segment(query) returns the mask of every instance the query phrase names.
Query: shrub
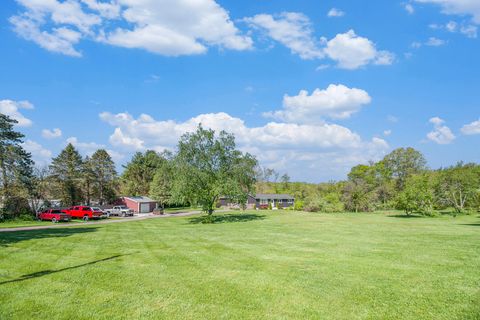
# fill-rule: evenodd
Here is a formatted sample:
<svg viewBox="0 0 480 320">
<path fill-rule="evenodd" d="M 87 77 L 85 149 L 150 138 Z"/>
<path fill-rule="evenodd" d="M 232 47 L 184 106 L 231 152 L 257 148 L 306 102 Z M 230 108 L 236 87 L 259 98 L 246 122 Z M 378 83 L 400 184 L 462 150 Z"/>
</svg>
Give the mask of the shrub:
<svg viewBox="0 0 480 320">
<path fill-rule="evenodd" d="M 304 206 L 304 202 L 300 200 L 296 200 L 294 204 L 294 210 L 300 211 L 303 210 Z"/>
</svg>

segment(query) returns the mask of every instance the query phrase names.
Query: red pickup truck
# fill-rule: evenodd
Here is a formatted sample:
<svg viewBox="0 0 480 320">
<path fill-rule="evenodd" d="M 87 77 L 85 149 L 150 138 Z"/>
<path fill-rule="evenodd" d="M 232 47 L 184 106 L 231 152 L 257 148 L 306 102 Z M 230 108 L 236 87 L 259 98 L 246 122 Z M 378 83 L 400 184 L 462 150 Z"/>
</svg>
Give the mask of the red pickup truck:
<svg viewBox="0 0 480 320">
<path fill-rule="evenodd" d="M 71 217 L 81 219 L 87 221 L 90 219 L 99 219 L 101 218 L 103 213 L 101 211 L 97 211 L 92 208 L 93 207 L 85 206 L 73 206 L 63 211 L 71 216 Z"/>
<path fill-rule="evenodd" d="M 66 221 L 66 222 L 70 221 L 71 217 L 70 215 L 63 212 L 63 210 L 57 209 L 46 209 L 38 214 L 37 217 L 38 220 L 46 220 L 51 221 L 55 223 L 59 221 Z"/>
</svg>

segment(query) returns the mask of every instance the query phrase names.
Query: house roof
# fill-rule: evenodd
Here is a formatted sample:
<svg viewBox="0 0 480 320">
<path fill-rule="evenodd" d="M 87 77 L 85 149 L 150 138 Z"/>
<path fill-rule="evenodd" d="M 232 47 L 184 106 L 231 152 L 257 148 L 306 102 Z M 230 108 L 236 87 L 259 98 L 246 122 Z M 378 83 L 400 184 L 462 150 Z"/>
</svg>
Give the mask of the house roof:
<svg viewBox="0 0 480 320">
<path fill-rule="evenodd" d="M 262 199 L 281 200 L 286 199 L 290 200 L 294 200 L 294 197 L 290 195 L 286 194 L 256 194 L 255 197 L 257 199 Z"/>
<path fill-rule="evenodd" d="M 158 202 L 148 197 L 140 196 L 133 196 L 131 197 L 123 197 L 125 198 L 138 203 L 145 203 Z"/>
</svg>

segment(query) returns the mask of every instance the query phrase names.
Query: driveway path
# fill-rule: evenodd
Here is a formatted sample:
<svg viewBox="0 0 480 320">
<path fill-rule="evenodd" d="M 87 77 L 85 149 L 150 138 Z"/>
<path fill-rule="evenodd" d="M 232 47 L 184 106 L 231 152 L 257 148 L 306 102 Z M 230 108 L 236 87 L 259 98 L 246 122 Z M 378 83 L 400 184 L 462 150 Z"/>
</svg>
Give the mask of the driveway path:
<svg viewBox="0 0 480 320">
<path fill-rule="evenodd" d="M 0 232 L 9 232 L 22 231 L 35 230 L 50 229 L 54 228 L 93 225 L 115 223 L 119 223 L 144 220 L 158 218 L 181 217 L 194 215 L 202 213 L 200 211 L 190 211 L 186 212 L 181 212 L 173 214 L 155 215 L 152 214 L 143 216 L 129 217 L 122 218 L 97 221 L 82 222 L 70 223 L 58 223 L 50 225 L 38 226 L 17 227 L 7 228 L 0 228 Z M 223 212 L 221 211 L 215 211 L 218 212 Z"/>
</svg>

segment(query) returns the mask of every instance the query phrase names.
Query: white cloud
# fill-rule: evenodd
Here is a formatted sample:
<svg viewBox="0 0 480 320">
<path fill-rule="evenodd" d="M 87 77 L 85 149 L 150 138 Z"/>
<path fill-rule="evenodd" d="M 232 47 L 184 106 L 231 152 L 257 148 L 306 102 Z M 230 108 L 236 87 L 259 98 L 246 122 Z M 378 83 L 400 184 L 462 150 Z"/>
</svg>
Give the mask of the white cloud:
<svg viewBox="0 0 480 320">
<path fill-rule="evenodd" d="M 433 37 L 430 37 L 425 43 L 425 45 L 430 46 L 442 46 L 446 44 L 446 41 L 444 40 Z"/>
<path fill-rule="evenodd" d="M 94 152 L 100 149 L 103 149 L 107 151 L 114 161 L 120 161 L 124 159 L 124 155 L 121 153 L 117 151 L 109 149 L 107 149 L 105 145 L 96 143 L 94 142 L 80 142 L 77 137 L 70 137 L 66 139 L 66 143 L 70 143 L 71 144 L 76 148 L 83 154 L 87 156 L 91 156 Z"/>
<path fill-rule="evenodd" d="M 428 3 L 437 4 L 441 6 L 442 12 L 446 14 L 457 15 L 462 15 L 460 16 L 467 15 L 472 16 L 472 20 L 477 24 L 480 24 L 480 2 L 477 0 L 415 0 L 416 2 L 421 3 Z"/>
<path fill-rule="evenodd" d="M 468 24 L 464 23 L 460 24 L 454 21 L 449 21 L 446 25 L 440 24 L 431 24 L 428 26 L 432 29 L 437 30 L 441 30 L 443 29 L 447 31 L 452 33 L 456 33 L 458 32 L 468 37 L 469 38 L 477 38 L 477 35 L 478 27 L 472 24 Z"/>
<path fill-rule="evenodd" d="M 462 26 L 460 29 L 460 33 L 461 33 L 470 38 L 477 38 L 477 33 L 478 29 L 477 26 L 471 25 L 465 25 L 467 26 Z"/>
<path fill-rule="evenodd" d="M 333 9 L 330 9 L 327 15 L 329 17 L 343 17 L 345 14 L 345 12 L 341 10 L 336 8 L 331 8 Z"/>
<path fill-rule="evenodd" d="M 399 122 L 399 118 L 395 116 L 391 115 L 388 115 L 387 117 L 387 121 L 392 122 L 390 123 L 395 123 Z"/>
<path fill-rule="evenodd" d="M 253 27 L 265 31 L 270 38 L 282 44 L 291 50 L 292 54 L 297 54 L 303 59 L 321 59 L 327 57 L 337 62 L 339 68 L 350 69 L 356 69 L 371 63 L 378 65 L 388 65 L 393 63 L 394 59 L 394 54 L 390 52 L 377 50 L 375 45 L 371 40 L 359 36 L 352 30 L 342 34 L 338 34 L 328 42 L 326 38 L 315 38 L 310 19 L 302 13 L 289 12 L 285 12 L 275 16 L 267 14 L 260 14 L 243 20 Z"/>
<path fill-rule="evenodd" d="M 438 117 L 433 117 L 428 121 L 434 125 L 434 130 L 428 133 L 427 135 L 427 139 L 434 142 L 438 144 L 449 144 L 456 138 L 455 136 L 450 129 L 450 128 L 444 125 L 445 121 L 442 119 Z"/>
<path fill-rule="evenodd" d="M 42 130 L 42 136 L 47 139 L 53 139 L 58 138 L 62 136 L 62 131 L 58 128 L 54 128 L 53 130 L 45 129 Z"/>
<path fill-rule="evenodd" d="M 29 119 L 24 116 L 19 110 L 24 109 L 28 110 L 34 108 L 30 102 L 26 101 L 16 101 L 5 99 L 7 100 L 0 100 L 0 113 L 4 114 L 18 121 L 17 126 L 22 127 L 27 127 L 31 126 L 33 122 Z"/>
<path fill-rule="evenodd" d="M 392 130 L 386 130 L 383 132 L 384 136 L 390 136 L 392 132 Z"/>
<path fill-rule="evenodd" d="M 449 21 L 445 26 L 448 31 L 451 32 L 455 32 L 457 30 L 458 24 L 454 21 Z"/>
<path fill-rule="evenodd" d="M 469 124 L 464 125 L 461 129 L 461 132 L 466 135 L 473 135 L 480 134 L 480 119 L 478 120 L 473 122 Z"/>
<path fill-rule="evenodd" d="M 425 45 L 426 46 L 437 47 L 445 45 L 447 43 L 445 40 L 439 39 L 435 37 L 430 37 L 428 40 L 422 43 L 423 42 L 413 42 L 411 45 L 411 47 L 417 49 Z"/>
<path fill-rule="evenodd" d="M 52 157 L 52 152 L 36 142 L 31 140 L 26 140 L 22 145 L 24 149 L 28 152 L 32 154 L 32 159 L 35 161 L 36 165 L 43 166 L 47 165 Z"/>
<path fill-rule="evenodd" d="M 303 123 L 321 123 L 325 117 L 336 119 L 344 119 L 349 117 L 354 113 L 359 111 L 361 107 L 370 103 L 372 99 L 367 92 L 363 90 L 355 88 L 349 88 L 343 85 L 337 85 L 331 84 L 325 90 L 315 89 L 310 96 L 306 90 L 301 90 L 298 95 L 294 96 L 285 95 L 283 99 L 283 110 L 266 113 L 265 116 L 283 120 L 288 122 Z"/>
<path fill-rule="evenodd" d="M 381 157 L 389 147 L 384 139 L 374 138 L 370 141 L 363 141 L 360 136 L 349 129 L 340 125 L 324 123 L 318 124 L 303 124 L 271 122 L 259 127 L 248 127 L 242 119 L 233 117 L 225 113 L 203 114 L 182 122 L 170 120 L 157 121 L 148 115 L 142 114 L 137 119 L 128 113 L 113 114 L 105 112 L 99 115 L 102 120 L 115 128 L 110 138 L 111 143 L 117 147 L 130 152 L 149 149 L 160 151 L 174 148 L 180 136 L 186 132 L 194 131 L 199 123 L 216 131 L 224 130 L 235 134 L 237 143 L 240 149 L 256 155 L 262 164 L 284 171 L 295 173 L 295 178 L 313 181 L 317 179 L 327 179 L 333 176 L 343 177 L 352 165 Z"/>
<path fill-rule="evenodd" d="M 409 14 L 413 14 L 415 11 L 415 9 L 412 4 L 408 3 L 406 3 L 405 5 L 404 3 L 404 8 Z"/>
<path fill-rule="evenodd" d="M 103 2 L 92 0 L 70 0 L 61 2 L 57 0 L 40 1 L 36 0 L 17 0 L 26 10 L 10 19 L 15 31 L 19 36 L 36 43 L 47 50 L 78 57 L 82 54 L 74 47 L 83 38 L 122 47 L 143 49 L 158 54 L 170 56 L 197 54 L 205 53 L 210 45 L 235 50 L 246 50 L 252 48 L 252 40 L 247 36 L 242 35 L 230 19 L 228 12 L 213 0 L 182 1 L 170 0 L 146 0 L 142 1 L 122 0 Z"/>
<path fill-rule="evenodd" d="M 259 14 L 243 20 L 253 27 L 264 30 L 268 35 L 268 36 L 282 44 L 291 50 L 292 53 L 297 54 L 303 59 L 314 59 L 323 58 L 324 54 L 320 46 L 319 41 L 314 38 L 310 19 L 302 13 L 289 12 L 285 12 L 275 16 L 267 14 Z"/>
<path fill-rule="evenodd" d="M 356 69 L 371 63 L 379 65 L 388 65 L 393 63 L 394 59 L 394 55 L 387 51 L 378 51 L 373 42 L 366 38 L 358 36 L 352 29 L 347 32 L 342 34 L 338 34 L 328 42 L 326 48 L 324 50 L 328 57 L 338 62 L 338 67 L 346 69 Z"/>
</svg>

